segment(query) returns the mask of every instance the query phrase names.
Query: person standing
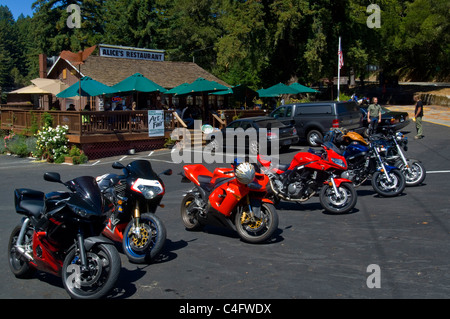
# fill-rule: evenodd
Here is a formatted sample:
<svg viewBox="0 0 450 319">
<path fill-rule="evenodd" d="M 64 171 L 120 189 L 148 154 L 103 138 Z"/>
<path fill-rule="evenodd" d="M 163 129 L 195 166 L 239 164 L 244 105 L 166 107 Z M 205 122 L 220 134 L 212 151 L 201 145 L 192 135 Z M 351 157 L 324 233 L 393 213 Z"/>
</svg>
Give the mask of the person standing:
<svg viewBox="0 0 450 319">
<path fill-rule="evenodd" d="M 377 97 L 373 97 L 372 102 L 373 103 L 369 105 L 367 118 L 369 129 L 369 135 L 376 133 L 378 125 L 381 121 L 381 107 L 379 103 L 378 105 L 378 101 Z"/>
<path fill-rule="evenodd" d="M 415 95 L 414 98 L 415 103 L 416 101 L 414 117 L 415 117 L 416 128 L 417 134 L 414 139 L 420 139 L 424 137 L 423 132 L 422 120 L 423 114 L 423 103 L 421 100 L 419 95 Z"/>
</svg>

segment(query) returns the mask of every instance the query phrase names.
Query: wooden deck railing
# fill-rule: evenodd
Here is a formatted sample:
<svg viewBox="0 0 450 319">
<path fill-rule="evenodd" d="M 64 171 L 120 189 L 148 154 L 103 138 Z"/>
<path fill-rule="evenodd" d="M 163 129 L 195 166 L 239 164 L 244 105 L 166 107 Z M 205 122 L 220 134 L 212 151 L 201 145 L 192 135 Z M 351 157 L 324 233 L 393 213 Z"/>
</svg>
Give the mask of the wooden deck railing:
<svg viewBox="0 0 450 319">
<path fill-rule="evenodd" d="M 53 126 L 66 125 L 69 127 L 69 134 L 84 136 L 88 135 L 121 133 L 143 133 L 148 131 L 148 113 L 145 111 L 111 111 L 107 112 L 85 111 L 80 112 L 56 111 L 45 111 L 33 110 L 35 111 L 1 108 L 1 129 L 13 130 L 27 134 L 31 134 L 31 129 L 33 125 L 38 128 L 43 124 L 44 113 L 48 113 L 53 119 Z M 185 127 L 184 123 L 173 111 L 165 111 L 165 130 L 172 130 L 176 127 Z"/>
<path fill-rule="evenodd" d="M 69 126 L 69 135 L 86 136 L 121 133 L 122 134 L 143 134 L 148 132 L 148 112 L 143 110 L 139 111 L 84 111 L 80 112 L 76 111 L 56 111 L 26 110 L 14 108 L 7 108 L 3 107 L 0 109 L 1 125 L 1 129 L 11 130 L 29 135 L 32 133 L 32 126 L 37 129 L 41 127 L 44 119 L 44 113 L 49 114 L 53 120 L 53 126 L 64 125 Z M 219 110 L 219 115 L 212 113 L 210 115 L 210 123 L 215 127 L 222 129 L 236 117 L 246 118 L 244 117 L 267 115 L 266 111 L 262 110 Z M 186 125 L 176 112 L 172 111 L 164 111 L 164 119 L 165 130 L 170 132 L 177 128 L 186 128 Z"/>
</svg>

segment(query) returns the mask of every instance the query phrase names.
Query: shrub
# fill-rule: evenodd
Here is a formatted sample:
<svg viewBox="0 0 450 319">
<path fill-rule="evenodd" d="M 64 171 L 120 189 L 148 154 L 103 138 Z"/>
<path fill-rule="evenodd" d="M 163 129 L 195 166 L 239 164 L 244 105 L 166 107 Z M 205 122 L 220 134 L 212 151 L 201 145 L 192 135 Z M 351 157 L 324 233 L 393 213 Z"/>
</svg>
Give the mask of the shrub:
<svg viewBox="0 0 450 319">
<path fill-rule="evenodd" d="M 54 162 L 58 158 L 64 154 L 67 154 L 68 150 L 67 144 L 68 142 L 66 135 L 68 131 L 68 126 L 60 126 L 58 125 L 55 129 L 50 126 L 45 126 L 35 135 L 37 139 L 36 142 L 36 152 L 33 153 L 34 156 L 40 158 L 45 159 L 50 162 Z"/>
</svg>

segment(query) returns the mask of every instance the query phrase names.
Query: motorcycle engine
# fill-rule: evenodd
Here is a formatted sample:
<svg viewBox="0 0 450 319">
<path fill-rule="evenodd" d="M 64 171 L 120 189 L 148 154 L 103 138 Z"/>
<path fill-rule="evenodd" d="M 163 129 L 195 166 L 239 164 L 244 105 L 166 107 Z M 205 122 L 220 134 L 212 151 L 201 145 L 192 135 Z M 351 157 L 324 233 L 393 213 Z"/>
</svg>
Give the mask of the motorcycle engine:
<svg viewBox="0 0 450 319">
<path fill-rule="evenodd" d="M 311 172 L 305 170 L 302 171 L 297 173 L 290 177 L 287 183 L 284 183 L 285 187 L 284 192 L 287 196 L 292 199 L 299 199 L 308 196 L 308 190 L 311 183 L 315 183 L 311 177 Z"/>
<path fill-rule="evenodd" d="M 359 186 L 360 185 L 368 178 L 368 174 L 366 173 L 365 173 L 364 169 L 350 169 L 346 171 L 344 171 L 341 175 L 341 177 L 349 180 L 352 181 L 355 186 Z"/>
<path fill-rule="evenodd" d="M 300 181 L 296 181 L 290 184 L 289 185 L 287 190 L 290 197 L 298 197 L 300 194 L 303 188 L 303 183 L 299 182 Z"/>
</svg>

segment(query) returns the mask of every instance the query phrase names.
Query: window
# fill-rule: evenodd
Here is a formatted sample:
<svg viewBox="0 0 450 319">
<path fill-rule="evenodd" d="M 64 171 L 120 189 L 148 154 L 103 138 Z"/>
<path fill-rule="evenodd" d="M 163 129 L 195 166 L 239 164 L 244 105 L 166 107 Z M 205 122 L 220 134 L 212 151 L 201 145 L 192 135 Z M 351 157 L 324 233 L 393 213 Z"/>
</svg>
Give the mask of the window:
<svg viewBox="0 0 450 319">
<path fill-rule="evenodd" d="M 249 121 L 242 121 L 240 126 L 243 130 L 247 130 L 247 129 L 252 127 L 251 122 Z"/>
<path fill-rule="evenodd" d="M 283 117 L 285 116 L 286 111 L 286 107 L 281 107 L 279 108 L 272 113 L 272 116 L 276 118 Z"/>
<path fill-rule="evenodd" d="M 297 115 L 304 115 L 323 114 L 332 114 L 330 105 L 315 105 L 313 106 L 308 106 L 298 107 L 296 114 Z"/>
</svg>

